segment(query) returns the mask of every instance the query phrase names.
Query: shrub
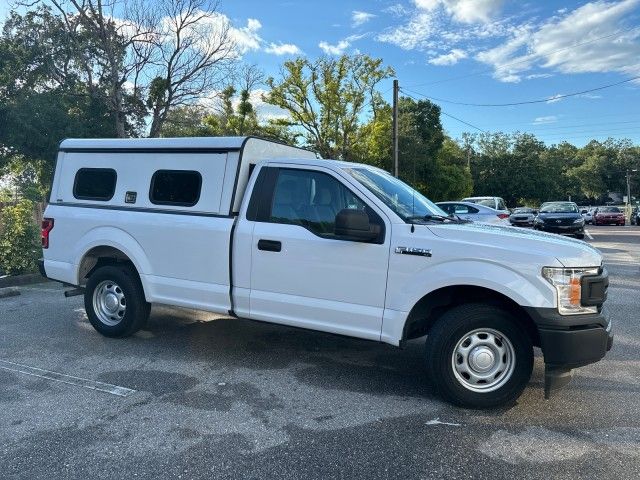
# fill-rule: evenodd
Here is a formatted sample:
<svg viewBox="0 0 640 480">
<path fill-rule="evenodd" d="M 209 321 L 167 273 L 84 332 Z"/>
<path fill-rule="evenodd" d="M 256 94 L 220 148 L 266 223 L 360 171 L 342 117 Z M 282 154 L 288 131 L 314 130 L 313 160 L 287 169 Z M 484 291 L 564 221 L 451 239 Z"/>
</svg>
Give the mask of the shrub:
<svg viewBox="0 0 640 480">
<path fill-rule="evenodd" d="M 23 200 L 15 206 L 5 207 L 2 213 L 2 218 L 0 230 L 0 269 L 9 274 L 21 274 L 35 271 L 37 260 L 41 253 L 41 248 L 39 244 L 39 232 L 33 218 L 33 201 Z"/>
</svg>

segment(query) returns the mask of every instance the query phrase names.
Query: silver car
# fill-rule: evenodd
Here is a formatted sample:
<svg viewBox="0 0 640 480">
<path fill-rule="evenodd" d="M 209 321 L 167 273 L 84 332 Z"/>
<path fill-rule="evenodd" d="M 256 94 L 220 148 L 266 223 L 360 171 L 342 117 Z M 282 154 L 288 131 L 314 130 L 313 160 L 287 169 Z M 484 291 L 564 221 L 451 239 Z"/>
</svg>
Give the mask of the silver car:
<svg viewBox="0 0 640 480">
<path fill-rule="evenodd" d="M 489 207 L 494 209 L 508 214 L 510 213 L 506 205 L 506 203 L 501 197 L 485 196 L 477 196 L 475 197 L 468 197 L 461 200 L 463 202 L 469 202 Z"/>
<path fill-rule="evenodd" d="M 531 208 L 525 207 L 514 208 L 509 218 L 509 222 L 514 226 L 520 226 L 529 227 L 533 226 L 535 217 L 537 213 L 537 211 Z"/>
<path fill-rule="evenodd" d="M 455 215 L 462 219 L 471 221 L 503 225 L 509 225 L 508 219 L 509 214 L 481 204 L 459 201 L 448 201 L 446 202 L 437 202 L 436 204 L 449 215 Z"/>
</svg>

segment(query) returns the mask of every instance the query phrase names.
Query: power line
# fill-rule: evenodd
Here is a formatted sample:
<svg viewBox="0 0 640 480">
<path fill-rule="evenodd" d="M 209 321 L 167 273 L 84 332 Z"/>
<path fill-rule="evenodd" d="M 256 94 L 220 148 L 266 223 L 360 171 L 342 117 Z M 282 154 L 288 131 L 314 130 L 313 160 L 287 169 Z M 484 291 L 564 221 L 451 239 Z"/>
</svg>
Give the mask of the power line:
<svg viewBox="0 0 640 480">
<path fill-rule="evenodd" d="M 638 117 L 640 113 L 636 112 L 629 112 L 625 113 L 619 112 L 614 113 L 604 114 L 597 113 L 597 117 L 598 119 L 614 117 L 624 118 L 629 117 Z M 491 124 L 497 127 L 502 126 L 525 125 L 533 125 L 532 121 L 530 120 L 525 122 L 511 122 L 499 123 Z M 570 118 L 576 116 L 575 112 L 570 114 L 563 114 L 563 120 L 570 121 L 578 121 L 584 116 L 578 115 L 581 118 Z M 640 117 L 635 120 L 636 121 L 640 121 Z"/>
<path fill-rule="evenodd" d="M 447 113 L 440 109 L 440 113 L 455 120 L 475 129 L 483 133 L 487 133 L 488 132 L 479 127 L 457 117 Z M 411 98 L 416 101 L 420 101 L 405 91 L 404 89 L 400 88 L 400 92 L 401 91 Z"/>
<path fill-rule="evenodd" d="M 583 42 L 551 51 L 534 54 L 526 58 L 504 64 L 493 68 L 489 68 L 468 74 L 447 78 L 431 82 L 409 85 L 409 88 L 433 85 L 480 75 L 503 69 L 518 64 L 528 62 L 535 58 L 568 50 L 604 39 L 632 31 L 640 27 L 633 27 L 610 34 L 599 37 Z"/>
<path fill-rule="evenodd" d="M 433 97 L 412 90 L 408 90 L 410 92 L 428 99 L 435 101 L 458 105 L 464 106 L 483 107 L 502 107 L 523 105 L 532 104 L 553 102 L 565 98 L 572 97 L 609 88 L 630 82 L 635 80 L 640 79 L 640 75 L 625 80 L 577 92 L 566 94 L 557 95 L 543 99 L 530 100 L 517 102 L 489 104 L 470 103 L 450 100 Z M 402 89 L 406 94 L 407 90 Z"/>
</svg>

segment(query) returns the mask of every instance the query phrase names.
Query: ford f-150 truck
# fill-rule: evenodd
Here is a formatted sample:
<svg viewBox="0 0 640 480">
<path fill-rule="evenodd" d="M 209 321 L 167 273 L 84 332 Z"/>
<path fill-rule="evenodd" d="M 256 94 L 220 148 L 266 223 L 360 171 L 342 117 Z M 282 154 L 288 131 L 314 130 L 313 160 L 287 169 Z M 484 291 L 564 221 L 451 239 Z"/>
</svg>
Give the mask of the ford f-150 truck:
<svg viewBox="0 0 640 480">
<path fill-rule="evenodd" d="M 75 287 L 66 294 L 83 294 L 87 317 L 98 332 L 109 337 L 129 336 L 144 326 L 153 303 L 193 308 L 244 318 L 356 337 L 403 347 L 404 342 L 425 336 L 425 366 L 435 387 L 445 399 L 464 407 L 487 408 L 515 402 L 527 384 L 533 369 L 533 347 L 541 347 L 545 364 L 545 393 L 568 382 L 572 369 L 600 360 L 612 346 L 612 327 L 603 309 L 609 281 L 601 254 L 587 243 L 547 233 L 462 221 L 448 215 L 420 193 L 378 167 L 317 158 L 312 152 L 256 138 L 226 138 L 65 140 L 60 145 L 50 197 L 42 227 L 42 275 Z"/>
</svg>

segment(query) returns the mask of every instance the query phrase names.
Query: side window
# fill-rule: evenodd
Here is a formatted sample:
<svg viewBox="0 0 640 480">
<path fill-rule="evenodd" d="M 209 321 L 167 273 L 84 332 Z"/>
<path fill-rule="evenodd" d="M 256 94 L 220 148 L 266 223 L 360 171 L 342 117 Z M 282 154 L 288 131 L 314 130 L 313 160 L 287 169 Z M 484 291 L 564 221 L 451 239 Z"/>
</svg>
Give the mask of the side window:
<svg viewBox="0 0 640 480">
<path fill-rule="evenodd" d="M 498 199 L 498 205 L 497 209 L 500 210 L 506 210 L 507 208 L 503 200 L 502 199 Z"/>
<path fill-rule="evenodd" d="M 377 214 L 338 180 L 327 174 L 320 172 L 308 170 L 281 169 L 276 180 L 271 205 L 271 209 L 267 216 L 269 222 L 299 225 L 310 230 L 317 235 L 329 238 L 335 237 L 335 220 L 337 213 L 344 209 L 349 209 L 365 211 L 368 215 L 371 223 L 377 224 L 384 228 L 382 220 Z"/>
<path fill-rule="evenodd" d="M 461 204 L 455 204 L 455 209 L 454 213 L 457 214 L 466 214 L 470 213 L 470 209 L 468 206 Z"/>
<path fill-rule="evenodd" d="M 76 172 L 73 188 L 73 194 L 76 199 L 102 201 L 109 201 L 113 196 L 115 191 L 117 176 L 116 171 L 112 169 L 102 168 L 81 168 Z"/>
<path fill-rule="evenodd" d="M 202 178 L 200 173 L 196 171 L 184 170 L 158 170 L 152 175 L 149 198 L 152 203 L 162 205 L 187 206 L 187 207 L 194 206 L 199 200 L 202 182 Z"/>
<path fill-rule="evenodd" d="M 455 205 L 449 204 L 445 204 L 441 205 L 437 205 L 448 214 L 450 215 L 454 213 L 455 209 Z"/>
</svg>

